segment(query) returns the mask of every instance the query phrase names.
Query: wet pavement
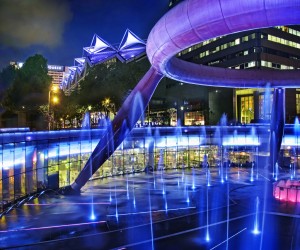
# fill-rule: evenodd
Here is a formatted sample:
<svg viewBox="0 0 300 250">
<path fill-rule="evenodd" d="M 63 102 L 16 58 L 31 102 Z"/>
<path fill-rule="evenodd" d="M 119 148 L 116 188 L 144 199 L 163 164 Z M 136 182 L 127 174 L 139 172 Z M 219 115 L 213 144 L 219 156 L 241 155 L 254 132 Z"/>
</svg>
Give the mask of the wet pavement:
<svg viewBox="0 0 300 250">
<path fill-rule="evenodd" d="M 148 174 L 142 173 L 113 177 L 90 181 L 79 196 L 63 196 L 52 191 L 46 193 L 14 209 L 0 219 L 0 249 L 243 249 L 291 249 L 296 250 L 300 249 L 299 211 L 300 204 L 279 201 L 274 198 L 272 192 L 272 176 L 263 171 L 253 173 L 250 169 L 244 169 L 233 168 L 222 171 L 216 168 L 211 168 L 209 172 L 201 168 L 194 169 L 159 171 Z M 288 178 L 288 172 L 281 174 L 280 178 Z"/>
</svg>

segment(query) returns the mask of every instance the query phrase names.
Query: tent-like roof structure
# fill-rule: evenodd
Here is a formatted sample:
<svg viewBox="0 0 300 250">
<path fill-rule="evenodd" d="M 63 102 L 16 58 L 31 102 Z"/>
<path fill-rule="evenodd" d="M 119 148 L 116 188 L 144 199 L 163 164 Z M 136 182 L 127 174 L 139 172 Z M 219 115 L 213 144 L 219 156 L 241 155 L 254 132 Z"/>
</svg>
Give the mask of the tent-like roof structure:
<svg viewBox="0 0 300 250">
<path fill-rule="evenodd" d="M 72 88 L 72 86 L 85 76 L 86 69 L 88 65 L 92 67 L 97 64 L 106 62 L 113 58 L 117 58 L 123 63 L 127 63 L 146 55 L 146 45 L 145 41 L 141 39 L 131 31 L 127 29 L 118 47 L 115 47 L 96 34 L 94 35 L 90 47 L 83 47 L 83 57 L 75 58 L 74 61 L 74 66 L 69 67 L 69 73 L 66 74 L 62 82 L 60 87 L 65 91 Z"/>
<path fill-rule="evenodd" d="M 86 55 L 92 64 L 96 64 L 104 62 L 116 56 L 117 50 L 111 45 L 103 39 L 97 35 L 95 34 L 94 36 L 90 47 L 84 47 L 83 49 Z"/>
<path fill-rule="evenodd" d="M 132 58 L 140 57 L 141 56 L 145 54 L 146 43 L 132 32 L 128 29 L 127 29 L 123 37 L 118 49 L 118 53 L 119 57 L 118 58 L 122 61 L 127 61 L 132 60 Z"/>
<path fill-rule="evenodd" d="M 85 68 L 86 61 L 86 57 L 82 57 L 78 58 L 75 58 L 74 60 L 74 64 L 76 68 L 77 66 L 77 70 L 80 76 L 81 75 L 82 75 L 86 67 Z"/>
</svg>

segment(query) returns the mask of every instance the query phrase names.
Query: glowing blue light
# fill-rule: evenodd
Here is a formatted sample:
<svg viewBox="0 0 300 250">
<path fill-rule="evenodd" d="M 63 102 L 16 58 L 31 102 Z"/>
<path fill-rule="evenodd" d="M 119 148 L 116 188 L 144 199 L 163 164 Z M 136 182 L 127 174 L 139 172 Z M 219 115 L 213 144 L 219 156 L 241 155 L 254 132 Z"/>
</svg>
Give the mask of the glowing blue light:
<svg viewBox="0 0 300 250">
<path fill-rule="evenodd" d="M 300 146 L 300 140 L 296 137 L 298 136 L 290 135 L 285 135 L 282 140 L 282 146 Z"/>
<path fill-rule="evenodd" d="M 229 136 L 225 138 L 224 137 L 224 142 L 221 144 L 224 146 L 259 146 L 260 144 L 259 140 L 258 142 L 258 137 L 256 136 L 251 135 L 247 136 L 243 135 L 237 135 L 233 136 Z"/>
<path fill-rule="evenodd" d="M 205 239 L 207 243 L 208 242 L 210 241 L 210 237 L 208 229 L 207 230 Z"/>
<path fill-rule="evenodd" d="M 95 220 L 96 218 L 95 214 L 94 213 L 93 211 L 90 217 L 90 220 Z"/>
<path fill-rule="evenodd" d="M 133 201 L 134 209 L 136 206 L 136 201 L 134 197 Z"/>
<path fill-rule="evenodd" d="M 251 232 L 256 235 L 257 235 L 261 232 L 258 230 L 259 224 L 259 206 L 260 200 L 259 202 L 259 198 L 257 195 L 256 199 L 255 210 L 256 210 L 255 214 L 254 223 L 254 230 Z"/>
<path fill-rule="evenodd" d="M 255 235 L 259 235 L 260 233 L 260 231 L 256 228 L 251 232 Z"/>
</svg>

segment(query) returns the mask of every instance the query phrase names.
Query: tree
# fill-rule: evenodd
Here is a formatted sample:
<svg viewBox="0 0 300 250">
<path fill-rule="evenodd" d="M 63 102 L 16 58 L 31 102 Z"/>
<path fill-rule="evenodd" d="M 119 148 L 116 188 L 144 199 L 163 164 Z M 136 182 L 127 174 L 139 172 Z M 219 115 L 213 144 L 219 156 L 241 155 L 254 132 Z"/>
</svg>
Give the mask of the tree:
<svg viewBox="0 0 300 250">
<path fill-rule="evenodd" d="M 147 71 L 149 69 L 150 65 L 146 57 L 144 59 L 134 62 L 128 64 L 122 63 L 118 61 L 112 64 L 101 64 L 97 65 L 90 69 L 88 73 L 82 81 L 80 81 L 80 90 L 74 91 L 71 95 L 71 99 L 76 100 L 79 105 L 87 106 L 90 105 L 101 105 L 103 100 L 109 98 L 111 102 L 115 104 L 116 111 L 117 111 L 131 90 L 132 90 Z"/>
<path fill-rule="evenodd" d="M 15 80 L 17 72 L 17 70 L 14 66 L 10 65 L 9 65 L 0 72 L 0 98 L 2 99 L 4 92 L 12 85 L 14 80 Z"/>
<path fill-rule="evenodd" d="M 36 111 L 40 105 L 44 104 L 48 102 L 48 95 L 49 87 L 51 82 L 51 78 L 48 74 L 47 64 L 47 60 L 41 55 L 36 54 L 26 60 L 22 68 L 16 71 L 16 75 L 11 86 L 7 90 L 5 94 L 3 99 L 2 104 L 5 108 L 11 111 L 16 112 L 24 109 L 29 110 Z"/>
<path fill-rule="evenodd" d="M 11 78 L 12 82 L 8 88 L 4 93 L 4 96 L 1 101 L 1 105 L 6 109 L 6 114 L 10 114 L 16 116 L 13 126 L 27 126 L 36 129 L 45 129 L 45 122 L 39 111 L 39 107 L 48 103 L 48 99 L 49 87 L 51 82 L 51 78 L 48 74 L 47 61 L 42 55 L 35 55 L 28 58 L 20 69 L 16 70 L 15 76 Z"/>
</svg>

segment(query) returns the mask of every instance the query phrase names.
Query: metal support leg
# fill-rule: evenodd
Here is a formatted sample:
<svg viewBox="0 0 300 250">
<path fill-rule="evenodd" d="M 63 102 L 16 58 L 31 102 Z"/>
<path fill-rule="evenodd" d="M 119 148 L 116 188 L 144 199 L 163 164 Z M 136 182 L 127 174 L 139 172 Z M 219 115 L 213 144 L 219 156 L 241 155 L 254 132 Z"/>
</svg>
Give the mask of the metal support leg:
<svg viewBox="0 0 300 250">
<path fill-rule="evenodd" d="M 285 93 L 284 89 L 280 88 L 276 88 L 274 91 L 273 98 L 273 104 L 271 117 L 270 132 L 270 166 L 274 173 L 274 171 L 275 165 L 278 160 L 279 153 L 281 146 L 285 123 Z"/>
<path fill-rule="evenodd" d="M 149 102 L 158 84 L 163 77 L 163 75 L 151 67 L 145 75 L 140 81 L 125 101 L 112 122 L 111 126 L 108 127 L 82 170 L 79 174 L 74 183 L 60 191 L 64 194 L 80 192 L 81 187 L 84 186 L 89 179 L 114 152 L 116 148 L 120 145 L 135 125 L 136 123 L 143 113 Z"/>
</svg>

